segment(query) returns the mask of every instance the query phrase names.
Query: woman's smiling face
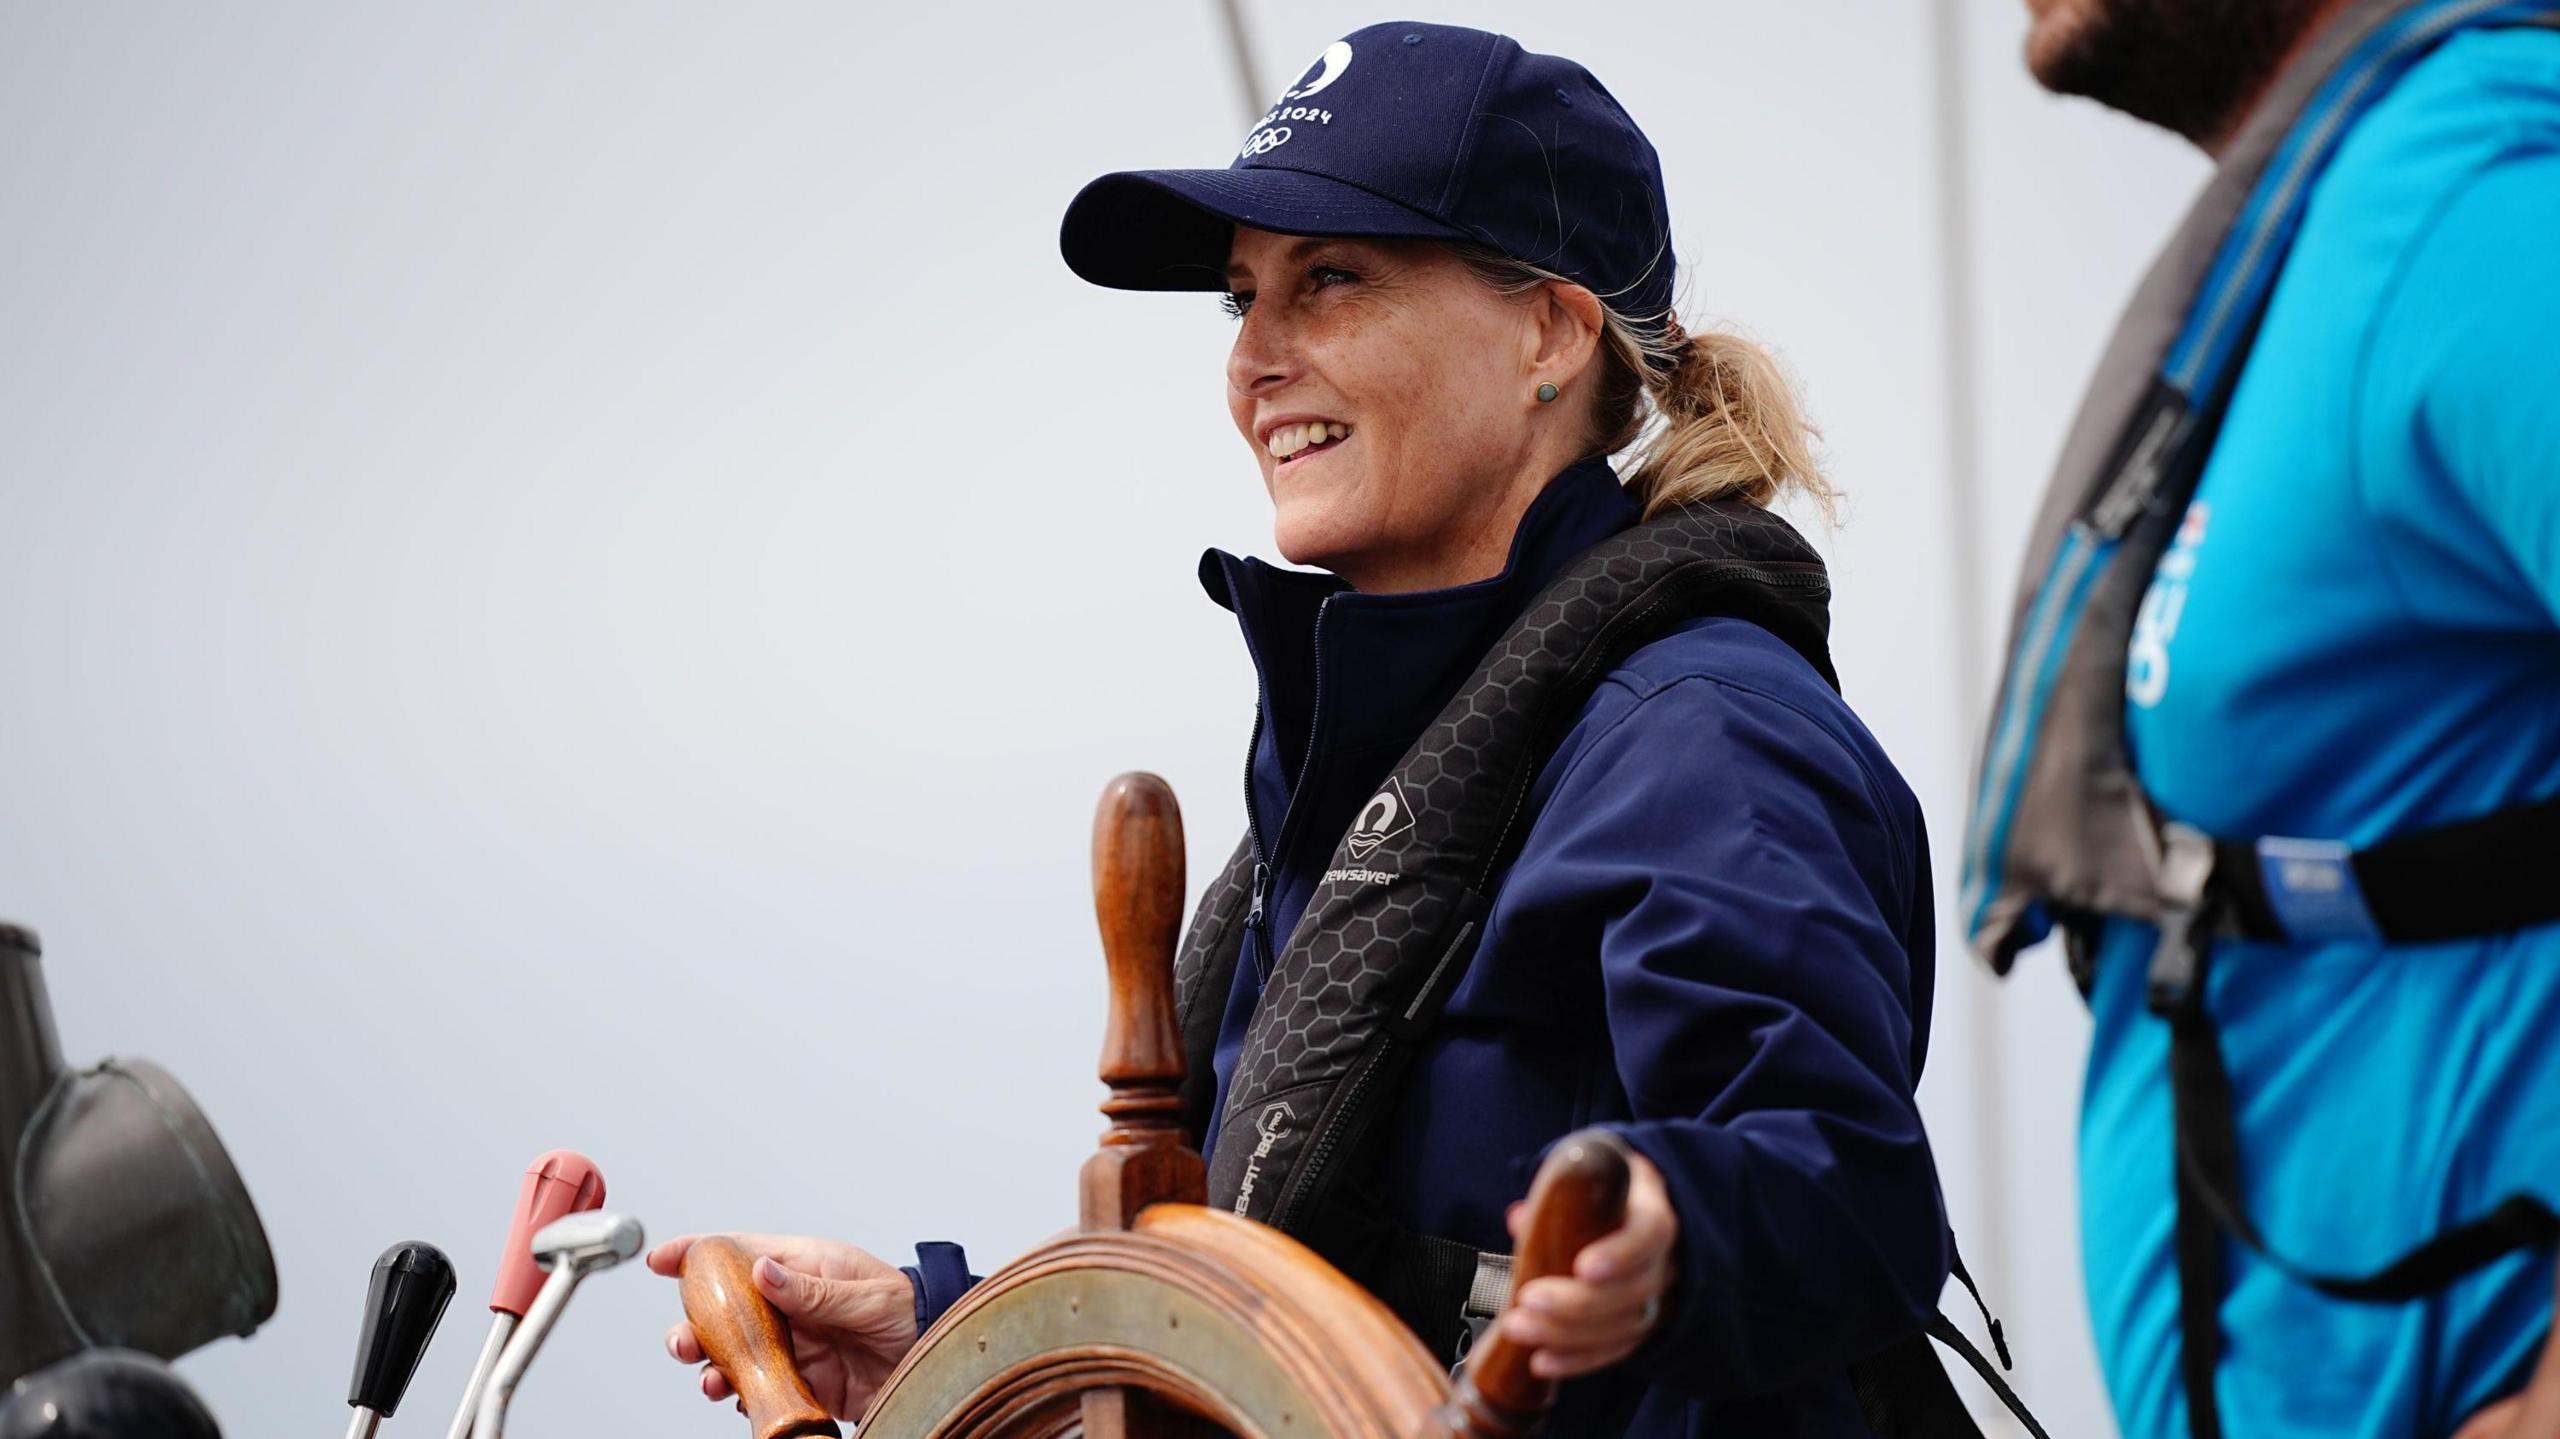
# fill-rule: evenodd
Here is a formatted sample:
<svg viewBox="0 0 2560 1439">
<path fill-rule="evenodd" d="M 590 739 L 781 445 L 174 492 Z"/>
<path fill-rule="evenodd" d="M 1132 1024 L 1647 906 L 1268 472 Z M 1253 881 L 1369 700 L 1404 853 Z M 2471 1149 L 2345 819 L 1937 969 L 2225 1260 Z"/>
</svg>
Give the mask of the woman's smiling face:
<svg viewBox="0 0 2560 1439">
<path fill-rule="evenodd" d="M 1571 343 L 1572 318 L 1547 290 L 1507 297 L 1477 278 L 1449 247 L 1426 241 L 1308 239 L 1238 227 L 1229 259 L 1230 310 L 1241 320 L 1227 368 L 1228 406 L 1255 454 L 1274 505 L 1276 545 L 1288 561 L 1330 569 L 1364 591 L 1431 589 L 1497 573 L 1520 513 L 1546 480 L 1576 457 L 1585 404 L 1541 405 L 1533 398 L 1537 382 L 1582 369 L 1594 346 Z"/>
</svg>

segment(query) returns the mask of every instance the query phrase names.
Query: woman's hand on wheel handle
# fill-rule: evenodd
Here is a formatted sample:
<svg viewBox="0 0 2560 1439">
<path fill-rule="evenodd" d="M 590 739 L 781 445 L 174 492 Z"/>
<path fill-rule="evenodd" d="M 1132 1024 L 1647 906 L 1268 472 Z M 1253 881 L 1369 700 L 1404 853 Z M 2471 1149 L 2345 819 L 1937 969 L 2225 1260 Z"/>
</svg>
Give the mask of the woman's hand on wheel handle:
<svg viewBox="0 0 2560 1439">
<path fill-rule="evenodd" d="M 1595 1372 L 1629 1357 L 1659 1324 L 1672 1280 L 1678 1221 L 1660 1171 L 1640 1154 L 1630 1153 L 1626 1214 L 1621 1227 L 1584 1247 L 1575 1258 L 1572 1274 L 1539 1278 L 1523 1286 L 1500 1323 L 1514 1341 L 1532 1348 L 1531 1372 L 1539 1378 L 1561 1380 Z M 1516 1244 L 1521 1239 L 1526 1205 L 1514 1203 L 1506 1218 Z"/>
<path fill-rule="evenodd" d="M 816 1398 L 840 1419 L 857 1419 L 893 1369 L 917 1340 L 912 1283 L 901 1270 L 850 1244 L 812 1237 L 734 1233 L 727 1235 L 755 1257 L 753 1276 L 757 1291 L 789 1321 L 794 1363 Z M 710 1364 L 689 1322 L 679 1322 L 667 1334 L 666 1348 L 678 1362 L 702 1366 L 700 1383 L 704 1397 L 717 1401 L 735 1396 L 726 1376 Z M 646 1257 L 648 1268 L 662 1276 L 679 1277 L 685 1255 L 700 1235 L 686 1235 L 656 1246 Z"/>
</svg>

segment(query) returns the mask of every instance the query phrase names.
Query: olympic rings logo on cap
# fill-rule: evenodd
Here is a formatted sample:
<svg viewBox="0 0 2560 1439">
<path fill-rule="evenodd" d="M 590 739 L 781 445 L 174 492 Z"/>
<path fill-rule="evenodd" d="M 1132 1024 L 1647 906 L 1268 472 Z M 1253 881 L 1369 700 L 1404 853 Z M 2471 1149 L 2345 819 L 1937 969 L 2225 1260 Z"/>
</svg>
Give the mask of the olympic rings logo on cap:
<svg viewBox="0 0 2560 1439">
<path fill-rule="evenodd" d="M 1239 152 L 1239 159 L 1250 158 L 1266 154 L 1289 141 L 1293 133 L 1291 127 L 1284 125 L 1257 130 L 1247 141 Z"/>
</svg>

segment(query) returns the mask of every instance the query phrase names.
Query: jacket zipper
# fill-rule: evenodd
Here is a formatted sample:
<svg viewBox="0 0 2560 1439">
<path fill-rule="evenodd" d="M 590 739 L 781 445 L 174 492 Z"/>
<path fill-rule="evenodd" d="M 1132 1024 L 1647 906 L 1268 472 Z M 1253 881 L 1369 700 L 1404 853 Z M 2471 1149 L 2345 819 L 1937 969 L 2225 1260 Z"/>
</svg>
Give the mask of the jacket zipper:
<svg viewBox="0 0 2560 1439">
<path fill-rule="evenodd" d="M 1320 600 L 1311 631 L 1311 666 L 1313 674 L 1307 738 L 1291 800 L 1276 838 L 1287 838 L 1291 835 L 1290 822 L 1297 812 L 1297 797 L 1305 789 L 1318 746 L 1323 718 L 1324 677 L 1323 625 L 1334 596 L 1329 595 Z"/>
<path fill-rule="evenodd" d="M 1255 963 L 1258 982 L 1267 984 L 1278 957 L 1268 931 L 1266 909 L 1274 857 L 1265 842 L 1258 815 L 1253 778 L 1254 759 L 1267 718 L 1269 700 L 1267 687 L 1259 688 L 1257 711 L 1244 766 L 1244 804 L 1249 836 L 1255 859 L 1245 937 Z M 1320 727 L 1324 686 L 1322 626 L 1333 596 L 1320 600 L 1311 634 L 1313 680 L 1307 740 L 1298 775 L 1301 786 L 1315 756 Z M 1296 808 L 1294 795 L 1277 836 L 1287 837 L 1289 820 Z"/>
<path fill-rule="evenodd" d="M 1255 804 L 1253 766 L 1265 720 L 1266 694 L 1258 703 L 1244 767 L 1243 795 L 1249 842 L 1254 855 L 1249 907 L 1245 922 L 1244 944 L 1259 984 L 1267 982 L 1270 965 L 1262 940 L 1270 867 Z M 1225 996 L 1218 1000 L 1223 1010 Z"/>
</svg>

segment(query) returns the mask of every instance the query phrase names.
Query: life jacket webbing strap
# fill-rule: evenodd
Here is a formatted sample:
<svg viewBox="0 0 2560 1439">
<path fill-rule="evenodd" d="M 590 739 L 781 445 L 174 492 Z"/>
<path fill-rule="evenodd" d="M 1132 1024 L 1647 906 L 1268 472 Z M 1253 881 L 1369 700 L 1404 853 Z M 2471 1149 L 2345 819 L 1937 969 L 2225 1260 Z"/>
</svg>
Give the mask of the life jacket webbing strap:
<svg viewBox="0 0 2560 1439">
<path fill-rule="evenodd" d="M 2508 933 L 2560 919 L 2560 795 L 2393 837 L 2362 849 L 2286 837 L 2212 840 L 2214 880 L 2228 902 L 2221 918 L 2226 933 L 2277 942 L 2351 938 L 2379 944 L 2416 944 Z"/>
<path fill-rule="evenodd" d="M 1513 1288 L 1513 1259 L 1507 1254 L 1481 1253 L 1477 1256 L 1474 1275 L 1463 1311 L 1470 1319 L 1497 1317 L 1510 1302 Z"/>
<path fill-rule="evenodd" d="M 1461 1363 L 1484 1328 L 1509 1298 L 1510 1258 L 1437 1237 L 1398 1230 L 1383 1247 L 1379 1271 L 1363 1277 L 1367 1287 L 1402 1318 L 1437 1359 L 1453 1367 Z"/>
<path fill-rule="evenodd" d="M 2560 1242 L 2560 1215 L 2531 1193 L 2511 1194 L 2485 1215 L 2442 1230 L 2376 1270 L 2356 1275 L 2316 1272 L 2274 1251 L 2247 1213 L 2237 1134 L 2235 1090 L 2206 1001 L 2212 945 L 2228 924 L 2225 892 L 2209 871 L 2193 907 L 2170 916 L 2151 970 L 2150 1005 L 2169 1024 L 2176 1205 L 2175 1248 L 2180 1289 L 2181 1368 L 2191 1433 L 2198 1439 L 2222 1439 L 2214 1381 L 2223 1346 L 2219 1312 L 2224 1290 L 2222 1239 L 2226 1233 L 2285 1274 L 2327 1296 L 2352 1302 L 2397 1303 L 2425 1297 L 2509 1255 Z"/>
</svg>

